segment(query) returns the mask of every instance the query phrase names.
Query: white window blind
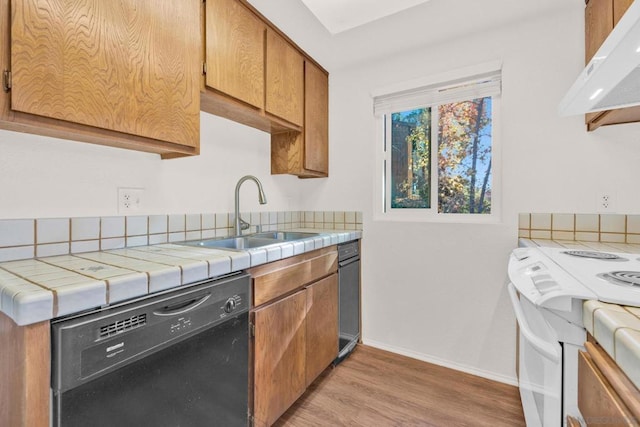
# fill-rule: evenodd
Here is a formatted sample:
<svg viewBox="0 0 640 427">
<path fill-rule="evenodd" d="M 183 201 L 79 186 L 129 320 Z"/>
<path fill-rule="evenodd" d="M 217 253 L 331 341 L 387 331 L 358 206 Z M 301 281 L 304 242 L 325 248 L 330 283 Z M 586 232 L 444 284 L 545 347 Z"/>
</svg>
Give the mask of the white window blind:
<svg viewBox="0 0 640 427">
<path fill-rule="evenodd" d="M 464 101 L 491 96 L 498 96 L 501 92 L 501 71 L 497 70 L 461 79 L 444 82 L 374 97 L 374 114 L 378 116 L 430 106 Z"/>
</svg>

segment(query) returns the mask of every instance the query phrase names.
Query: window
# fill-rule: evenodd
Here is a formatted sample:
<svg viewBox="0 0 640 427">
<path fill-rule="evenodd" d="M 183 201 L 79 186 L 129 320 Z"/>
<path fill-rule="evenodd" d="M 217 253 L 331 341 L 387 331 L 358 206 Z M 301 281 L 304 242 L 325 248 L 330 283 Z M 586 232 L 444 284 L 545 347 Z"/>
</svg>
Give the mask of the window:
<svg viewBox="0 0 640 427">
<path fill-rule="evenodd" d="M 497 221 L 499 210 L 497 188 L 496 136 L 497 108 L 500 92 L 500 71 L 494 71 L 469 78 L 411 89 L 374 97 L 374 108 L 380 130 L 381 152 L 377 155 L 381 163 L 379 184 L 382 190 L 379 217 L 390 219 L 459 220 L 476 222 Z"/>
</svg>

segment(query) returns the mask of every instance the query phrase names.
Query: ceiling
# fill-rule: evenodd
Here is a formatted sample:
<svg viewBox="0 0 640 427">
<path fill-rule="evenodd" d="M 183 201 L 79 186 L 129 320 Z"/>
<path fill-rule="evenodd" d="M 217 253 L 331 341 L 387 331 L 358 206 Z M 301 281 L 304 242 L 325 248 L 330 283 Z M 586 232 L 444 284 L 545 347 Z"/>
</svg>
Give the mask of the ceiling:
<svg viewBox="0 0 640 427">
<path fill-rule="evenodd" d="M 329 71 L 338 69 L 439 43 L 470 36 L 499 26 L 515 25 L 519 22 L 573 8 L 578 17 L 583 15 L 584 0 L 370 0 L 350 0 L 352 9 L 347 13 L 340 4 L 347 0 L 248 0 L 254 7 L 270 20 Z M 333 20 L 333 30 L 327 29 L 320 20 Z M 395 9 L 386 9 L 385 3 L 399 4 Z M 320 18 L 310 11 L 315 7 Z M 345 14 L 359 17 L 341 17 Z M 324 6 L 318 6 L 319 3 L 328 3 Z"/>
<path fill-rule="evenodd" d="M 390 15 L 428 1 L 429 0 L 395 0 L 391 1 L 387 0 L 301 0 L 331 34 L 336 34 L 362 25 Z"/>
</svg>

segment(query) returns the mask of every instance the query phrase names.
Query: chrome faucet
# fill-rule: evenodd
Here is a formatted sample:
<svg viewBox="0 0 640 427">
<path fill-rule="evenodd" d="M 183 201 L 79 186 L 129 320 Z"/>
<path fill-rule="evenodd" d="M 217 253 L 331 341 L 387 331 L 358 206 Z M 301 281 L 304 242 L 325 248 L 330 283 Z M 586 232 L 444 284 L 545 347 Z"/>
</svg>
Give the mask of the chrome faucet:
<svg viewBox="0 0 640 427">
<path fill-rule="evenodd" d="M 235 212 L 234 231 L 234 235 L 238 236 L 241 235 L 241 231 L 249 228 L 250 224 L 240 218 L 239 207 L 239 193 L 241 185 L 247 180 L 251 180 L 255 182 L 258 188 L 259 194 L 259 203 L 263 205 L 267 203 L 266 196 L 265 196 L 261 182 L 254 176 L 250 175 L 246 175 L 241 178 L 238 182 L 235 189 L 235 207 L 234 205 Z"/>
</svg>

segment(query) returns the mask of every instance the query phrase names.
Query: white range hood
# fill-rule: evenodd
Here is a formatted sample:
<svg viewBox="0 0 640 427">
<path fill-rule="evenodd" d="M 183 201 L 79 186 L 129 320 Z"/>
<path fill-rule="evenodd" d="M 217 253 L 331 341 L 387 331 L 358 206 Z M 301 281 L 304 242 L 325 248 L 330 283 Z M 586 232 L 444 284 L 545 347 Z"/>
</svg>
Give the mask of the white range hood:
<svg viewBox="0 0 640 427">
<path fill-rule="evenodd" d="M 640 105 L 640 1 L 634 1 L 589 63 L 581 73 L 559 105 L 559 112 L 561 116 L 566 116 Z"/>
</svg>

